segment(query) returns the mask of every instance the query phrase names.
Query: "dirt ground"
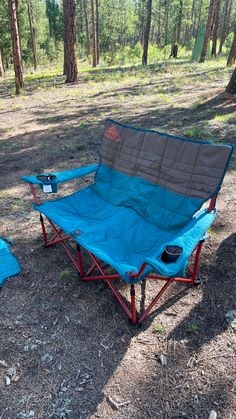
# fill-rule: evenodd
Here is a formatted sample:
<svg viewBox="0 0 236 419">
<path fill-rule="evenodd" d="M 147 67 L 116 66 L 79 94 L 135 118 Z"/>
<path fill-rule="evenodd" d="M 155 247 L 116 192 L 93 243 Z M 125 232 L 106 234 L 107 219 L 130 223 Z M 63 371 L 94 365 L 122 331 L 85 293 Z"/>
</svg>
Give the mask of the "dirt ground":
<svg viewBox="0 0 236 419">
<path fill-rule="evenodd" d="M 31 418 L 65 418 L 142 419 L 146 418 L 169 419 L 207 419 L 212 411 L 217 412 L 217 418 L 236 419 L 236 334 L 226 321 L 235 306 L 236 286 L 236 230 L 235 226 L 236 202 L 236 162 L 234 158 L 226 176 L 218 201 L 218 215 L 204 249 L 200 270 L 205 282 L 198 287 L 173 286 L 141 328 L 134 328 L 129 323 L 105 284 L 82 283 L 60 247 L 47 249 L 43 247 L 38 215 L 33 209 L 29 188 L 19 180 L 22 175 L 50 170 L 64 170 L 97 161 L 99 146 L 105 119 L 109 117 L 135 125 L 176 134 L 215 139 L 215 141 L 236 143 L 236 103 L 222 99 L 222 92 L 231 72 L 217 63 L 210 66 L 186 64 L 156 68 L 105 71 L 100 69 L 95 73 L 81 73 L 79 83 L 72 86 L 65 86 L 61 77 L 28 81 L 26 94 L 19 97 L 12 96 L 12 84 L 6 81 L 0 85 L 0 166 L 1 188 L 0 192 L 1 226 L 0 235 L 14 238 L 13 252 L 20 259 L 22 274 L 6 282 L 0 293 L 0 419 Z M 60 188 L 59 194 L 70 193 L 79 184 L 75 181 Z M 150 281 L 146 290 L 146 304 L 158 287 Z M 128 287 L 120 282 L 119 287 L 123 295 L 128 297 Z M 12 378 L 11 383 L 5 381 L 7 376 Z M 89 177 L 79 185 L 90 182 Z"/>
</svg>

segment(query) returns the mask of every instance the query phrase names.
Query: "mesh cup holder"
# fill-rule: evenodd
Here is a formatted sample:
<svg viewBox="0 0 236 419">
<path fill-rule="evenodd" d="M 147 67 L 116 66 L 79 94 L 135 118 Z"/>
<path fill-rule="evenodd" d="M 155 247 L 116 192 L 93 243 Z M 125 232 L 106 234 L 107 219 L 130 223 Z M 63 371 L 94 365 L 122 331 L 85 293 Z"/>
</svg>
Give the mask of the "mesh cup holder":
<svg viewBox="0 0 236 419">
<path fill-rule="evenodd" d="M 38 180 L 41 182 L 39 186 L 43 191 L 45 193 L 56 193 L 57 191 L 57 184 L 55 181 L 57 178 L 57 176 L 53 174 L 41 174 L 36 176 L 37 180 Z"/>
<path fill-rule="evenodd" d="M 42 182 L 42 183 L 49 184 L 57 178 L 57 176 L 53 174 L 41 174 L 36 176 L 38 180 Z"/>
<path fill-rule="evenodd" d="M 173 246 L 167 246 L 161 256 L 161 260 L 165 263 L 172 263 L 176 262 L 183 252 L 183 251 L 182 247 L 178 246 Z"/>
</svg>

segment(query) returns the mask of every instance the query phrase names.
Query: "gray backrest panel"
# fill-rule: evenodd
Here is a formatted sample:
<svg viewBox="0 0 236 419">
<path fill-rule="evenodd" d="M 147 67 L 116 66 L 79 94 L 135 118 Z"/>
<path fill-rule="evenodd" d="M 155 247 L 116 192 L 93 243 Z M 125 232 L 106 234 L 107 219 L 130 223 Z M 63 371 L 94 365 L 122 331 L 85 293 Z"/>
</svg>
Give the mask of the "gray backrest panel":
<svg viewBox="0 0 236 419">
<path fill-rule="evenodd" d="M 206 199 L 219 189 L 230 157 L 232 152 L 232 147 L 218 145 L 197 141 L 178 138 L 153 131 L 140 130 L 109 120 L 106 123 L 105 130 L 101 146 L 101 163 L 131 176 L 141 177 L 153 183 L 185 196 L 201 198 Z"/>
</svg>

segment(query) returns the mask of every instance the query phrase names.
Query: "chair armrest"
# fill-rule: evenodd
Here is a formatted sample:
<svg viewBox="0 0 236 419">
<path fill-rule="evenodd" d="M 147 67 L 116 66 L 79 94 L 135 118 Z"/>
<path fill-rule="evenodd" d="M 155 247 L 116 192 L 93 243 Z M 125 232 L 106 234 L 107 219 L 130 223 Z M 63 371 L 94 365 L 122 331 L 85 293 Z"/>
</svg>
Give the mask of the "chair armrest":
<svg viewBox="0 0 236 419">
<path fill-rule="evenodd" d="M 53 184 L 57 184 L 69 181 L 78 178 L 82 177 L 90 173 L 97 171 L 99 164 L 91 164 L 93 165 L 72 169 L 67 171 L 59 172 L 54 172 L 39 174 L 42 175 L 55 177 L 52 180 L 44 182 L 44 181 L 38 179 L 37 176 L 39 175 L 33 176 L 24 176 L 20 178 L 27 183 L 34 184 L 34 185 Z"/>
<path fill-rule="evenodd" d="M 184 271 L 189 258 L 200 241 L 205 239 L 204 235 L 213 222 L 216 215 L 216 209 L 209 213 L 207 210 L 203 210 L 196 215 L 183 229 L 176 233 L 174 239 L 170 242 L 166 243 L 159 249 L 158 254 L 150 257 L 145 258 L 145 262 L 153 267 L 163 275 L 171 277 L 175 276 L 178 274 L 182 275 Z M 183 251 L 176 261 L 171 263 L 164 263 L 161 259 L 162 254 L 167 246 L 177 246 L 181 247 Z"/>
</svg>

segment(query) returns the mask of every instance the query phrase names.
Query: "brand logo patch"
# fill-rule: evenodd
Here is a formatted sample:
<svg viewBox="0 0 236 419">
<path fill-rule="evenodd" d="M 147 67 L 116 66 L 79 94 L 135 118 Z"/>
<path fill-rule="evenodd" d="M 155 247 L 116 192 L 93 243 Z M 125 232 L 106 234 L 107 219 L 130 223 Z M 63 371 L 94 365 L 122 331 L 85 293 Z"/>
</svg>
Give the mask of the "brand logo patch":
<svg viewBox="0 0 236 419">
<path fill-rule="evenodd" d="M 112 125 L 106 129 L 105 134 L 106 137 L 111 140 L 118 143 L 121 141 L 121 138 L 115 126 L 116 125 Z"/>
</svg>

